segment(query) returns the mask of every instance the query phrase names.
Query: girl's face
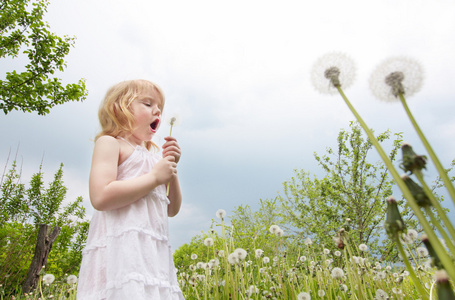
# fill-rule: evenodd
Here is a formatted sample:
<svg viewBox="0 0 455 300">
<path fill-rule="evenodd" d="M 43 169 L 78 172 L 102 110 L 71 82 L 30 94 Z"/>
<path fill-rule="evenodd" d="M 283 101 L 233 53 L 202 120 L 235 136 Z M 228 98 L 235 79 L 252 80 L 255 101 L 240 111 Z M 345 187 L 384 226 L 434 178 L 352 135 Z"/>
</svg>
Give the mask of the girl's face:
<svg viewBox="0 0 455 300">
<path fill-rule="evenodd" d="M 135 122 L 133 131 L 131 133 L 131 137 L 136 144 L 139 145 L 146 141 L 150 141 L 158 129 L 160 124 L 161 116 L 161 98 L 159 93 L 154 89 L 153 89 L 141 95 L 131 103 L 131 106 L 134 117 Z"/>
</svg>

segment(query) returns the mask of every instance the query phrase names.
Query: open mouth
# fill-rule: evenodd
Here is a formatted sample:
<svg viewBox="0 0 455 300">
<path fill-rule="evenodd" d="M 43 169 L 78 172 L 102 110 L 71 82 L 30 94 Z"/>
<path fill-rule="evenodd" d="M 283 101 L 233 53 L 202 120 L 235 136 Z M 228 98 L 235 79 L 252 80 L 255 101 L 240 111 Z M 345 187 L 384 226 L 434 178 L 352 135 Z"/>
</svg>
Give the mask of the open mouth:
<svg viewBox="0 0 455 300">
<path fill-rule="evenodd" d="M 150 126 L 152 130 L 152 131 L 156 131 L 158 127 L 159 121 L 159 119 L 157 119 L 152 123 L 151 122 Z"/>
</svg>

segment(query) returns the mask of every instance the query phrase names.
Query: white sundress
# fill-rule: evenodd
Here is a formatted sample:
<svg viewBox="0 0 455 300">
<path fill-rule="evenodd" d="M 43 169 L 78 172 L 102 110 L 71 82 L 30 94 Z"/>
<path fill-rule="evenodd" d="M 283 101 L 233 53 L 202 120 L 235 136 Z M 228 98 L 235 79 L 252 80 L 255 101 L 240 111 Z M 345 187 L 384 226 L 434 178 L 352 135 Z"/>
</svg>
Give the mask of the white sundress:
<svg viewBox="0 0 455 300">
<path fill-rule="evenodd" d="M 77 300 L 92 300 L 106 299 L 111 300 L 172 299 L 184 299 L 177 282 L 176 272 L 168 239 L 168 221 L 167 210 L 169 202 L 164 184 L 156 188 L 147 195 L 131 204 L 119 209 L 108 211 L 95 211 L 91 221 L 86 246 L 83 251 L 83 256 L 79 276 L 77 295 Z M 118 180 L 125 180 L 137 177 L 150 172 L 161 156 L 150 152 L 145 147 L 136 146 L 132 154 L 118 167 Z"/>
</svg>

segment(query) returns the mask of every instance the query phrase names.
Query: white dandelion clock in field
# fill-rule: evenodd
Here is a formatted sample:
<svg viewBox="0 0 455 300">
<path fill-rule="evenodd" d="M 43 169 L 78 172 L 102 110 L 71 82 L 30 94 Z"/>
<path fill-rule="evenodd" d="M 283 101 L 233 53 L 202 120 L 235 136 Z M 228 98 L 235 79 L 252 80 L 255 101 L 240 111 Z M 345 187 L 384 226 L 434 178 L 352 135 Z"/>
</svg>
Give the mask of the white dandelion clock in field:
<svg viewBox="0 0 455 300">
<path fill-rule="evenodd" d="M 262 261 L 263 261 L 264 264 L 268 264 L 270 262 L 270 258 L 268 257 L 263 257 Z"/>
<path fill-rule="evenodd" d="M 276 234 L 280 229 L 281 228 L 277 225 L 271 225 L 269 229 L 269 230 L 272 234 Z"/>
<path fill-rule="evenodd" d="M 219 219 L 224 220 L 224 219 L 226 215 L 226 211 L 223 209 L 219 209 L 216 211 L 216 215 Z"/>
<path fill-rule="evenodd" d="M 408 97 L 412 96 L 421 89 L 423 82 L 423 70 L 420 64 L 415 60 L 405 57 L 394 57 L 386 60 L 379 65 L 376 68 L 371 75 L 369 82 L 370 88 L 375 97 L 386 102 L 400 101 L 400 95 Z"/>
<path fill-rule="evenodd" d="M 309 293 L 305 292 L 302 292 L 298 294 L 297 299 L 300 300 L 311 300 L 311 297 Z"/>
<path fill-rule="evenodd" d="M 334 269 L 333 267 L 331 274 L 332 278 L 343 278 L 344 274 L 344 271 L 340 268 L 339 267 L 335 267 Z"/>
<path fill-rule="evenodd" d="M 364 252 L 368 250 L 368 246 L 365 244 L 360 244 L 359 246 L 359 250 Z"/>
<path fill-rule="evenodd" d="M 334 94 L 338 93 L 338 87 L 347 88 L 354 82 L 356 70 L 354 61 L 343 53 L 333 52 L 320 57 L 314 64 L 311 73 L 311 80 L 316 90 L 324 94 Z"/>
<path fill-rule="evenodd" d="M 428 256 L 429 253 L 427 249 L 426 248 L 421 246 L 422 247 L 417 247 L 416 251 L 419 256 L 420 257 L 424 257 Z"/>
<path fill-rule="evenodd" d="M 256 249 L 255 252 L 255 257 L 258 258 L 259 258 L 263 255 L 264 251 L 261 249 Z"/>
<path fill-rule="evenodd" d="M 193 253 L 191 256 L 192 261 L 193 260 L 196 260 L 198 257 L 198 255 Z"/>
<path fill-rule="evenodd" d="M 49 284 L 49 285 L 53 283 L 55 279 L 55 276 L 52 274 L 46 274 L 42 277 L 44 278 L 42 279 L 45 284 Z"/>
<path fill-rule="evenodd" d="M 204 241 L 204 245 L 208 247 L 213 246 L 213 242 L 214 243 L 212 238 L 206 238 Z"/>
<path fill-rule="evenodd" d="M 68 284 L 72 285 L 73 284 L 77 283 L 78 279 L 77 276 L 73 275 L 69 275 L 66 280 Z"/>
<path fill-rule="evenodd" d="M 234 252 L 238 257 L 240 260 L 244 260 L 245 259 L 247 255 L 247 251 L 241 248 L 237 248 Z"/>
<path fill-rule="evenodd" d="M 228 255 L 228 261 L 231 265 L 238 264 L 239 262 L 239 258 L 237 254 L 238 253 L 233 252 Z"/>
<path fill-rule="evenodd" d="M 377 289 L 376 292 L 376 294 L 374 299 L 376 300 L 380 300 L 384 299 L 385 300 L 389 298 L 387 293 L 383 290 L 381 289 Z"/>
</svg>

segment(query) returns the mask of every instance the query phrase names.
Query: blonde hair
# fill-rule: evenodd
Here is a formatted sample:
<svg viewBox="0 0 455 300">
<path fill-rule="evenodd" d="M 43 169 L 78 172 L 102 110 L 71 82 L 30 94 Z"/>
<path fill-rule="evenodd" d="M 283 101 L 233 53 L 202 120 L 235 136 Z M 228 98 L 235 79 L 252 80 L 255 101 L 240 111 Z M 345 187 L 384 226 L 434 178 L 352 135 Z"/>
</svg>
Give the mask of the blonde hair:
<svg viewBox="0 0 455 300">
<path fill-rule="evenodd" d="M 150 81 L 139 79 L 120 82 L 110 88 L 107 92 L 103 101 L 100 106 L 98 114 L 99 120 L 101 127 L 101 132 L 96 136 L 95 140 L 104 135 L 115 137 L 119 136 L 121 133 L 130 132 L 134 129 L 134 118 L 131 103 L 140 96 L 145 94 L 153 89 L 160 97 L 161 103 L 160 108 L 162 113 L 164 106 L 164 95 L 160 87 Z M 156 149 L 160 148 L 156 144 L 151 141 L 146 141 L 145 146 L 149 151 L 152 146 Z"/>
</svg>

